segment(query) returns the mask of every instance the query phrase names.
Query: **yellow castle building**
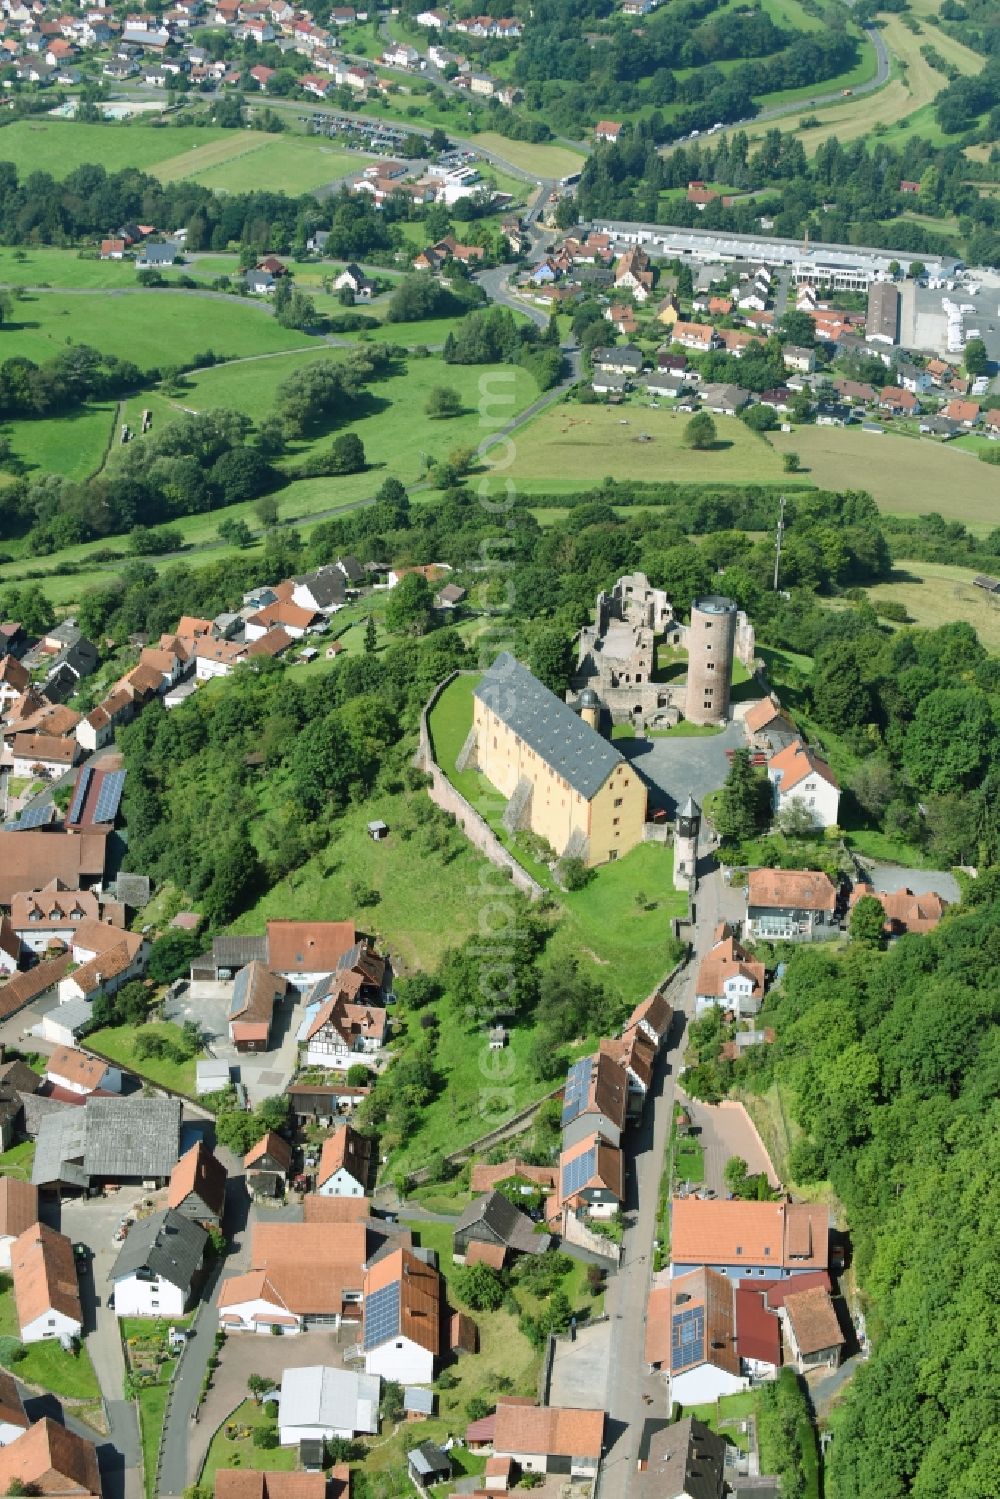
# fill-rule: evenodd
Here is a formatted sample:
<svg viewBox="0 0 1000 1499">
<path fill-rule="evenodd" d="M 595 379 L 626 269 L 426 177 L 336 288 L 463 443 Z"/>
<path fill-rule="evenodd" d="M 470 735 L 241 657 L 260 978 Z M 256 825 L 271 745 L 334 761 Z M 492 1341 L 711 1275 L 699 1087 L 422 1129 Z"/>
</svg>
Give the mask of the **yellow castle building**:
<svg viewBox="0 0 1000 1499">
<path fill-rule="evenodd" d="M 642 841 L 646 812 L 646 787 L 634 767 L 597 731 L 598 701 L 594 693 L 581 693 L 578 713 L 554 695 L 508 652 L 503 652 L 483 676 L 475 692 L 473 726 L 460 757 L 460 769 L 475 766 L 508 802 L 503 821 L 510 832 L 524 827 L 547 840 L 559 857 L 577 856 L 591 867 L 618 859 Z"/>
</svg>

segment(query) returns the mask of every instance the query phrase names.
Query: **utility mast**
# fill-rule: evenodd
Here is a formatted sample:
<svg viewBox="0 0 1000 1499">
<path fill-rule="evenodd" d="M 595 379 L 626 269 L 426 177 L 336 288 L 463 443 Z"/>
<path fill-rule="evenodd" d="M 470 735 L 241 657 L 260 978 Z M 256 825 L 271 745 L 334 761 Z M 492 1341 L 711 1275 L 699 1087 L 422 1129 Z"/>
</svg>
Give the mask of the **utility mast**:
<svg viewBox="0 0 1000 1499">
<path fill-rule="evenodd" d="M 779 514 L 776 531 L 774 579 L 773 585 L 774 591 L 778 591 L 779 587 L 780 565 L 782 544 L 784 529 L 785 496 L 781 495 L 779 502 Z"/>
</svg>

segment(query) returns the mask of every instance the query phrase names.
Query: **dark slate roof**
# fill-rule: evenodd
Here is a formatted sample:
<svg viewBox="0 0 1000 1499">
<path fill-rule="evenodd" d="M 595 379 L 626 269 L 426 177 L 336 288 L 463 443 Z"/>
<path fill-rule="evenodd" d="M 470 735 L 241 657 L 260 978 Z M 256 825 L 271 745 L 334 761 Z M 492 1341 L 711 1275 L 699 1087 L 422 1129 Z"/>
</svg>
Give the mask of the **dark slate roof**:
<svg viewBox="0 0 1000 1499">
<path fill-rule="evenodd" d="M 472 1201 L 455 1224 L 456 1235 L 481 1223 L 492 1231 L 501 1242 L 514 1251 L 533 1254 L 542 1252 L 548 1247 L 548 1235 L 535 1234 L 533 1222 L 500 1192 L 493 1191 Z"/>
<path fill-rule="evenodd" d="M 239 969 L 255 960 L 266 963 L 268 958 L 268 942 L 266 936 L 223 936 L 214 939 L 211 952 L 212 959 L 217 967 Z"/>
<path fill-rule="evenodd" d="M 502 652 L 483 676 L 474 695 L 489 708 L 575 790 L 589 800 L 594 796 L 617 765 L 624 763 L 623 756 L 540 682 L 508 652 Z"/>
<path fill-rule="evenodd" d="M 365 568 L 354 555 L 348 554 L 338 558 L 338 565 L 348 582 L 357 583 L 364 582 L 366 575 Z"/>
<path fill-rule="evenodd" d="M 335 565 L 327 565 L 307 574 L 298 576 L 293 580 L 298 584 L 306 585 L 320 609 L 344 602 L 346 597 L 346 583 L 345 574 Z"/>
<path fill-rule="evenodd" d="M 209 1235 L 195 1222 L 173 1209 L 169 1208 L 133 1224 L 111 1272 L 112 1282 L 144 1269 L 188 1293 L 200 1267 Z"/>
<path fill-rule="evenodd" d="M 640 1459 L 649 1461 L 640 1486 L 644 1493 L 670 1499 L 682 1494 L 691 1499 L 719 1499 L 723 1492 L 724 1457 L 726 1442 L 699 1421 L 689 1417 L 670 1425 L 657 1421 L 647 1421 L 640 1443 Z"/>
</svg>

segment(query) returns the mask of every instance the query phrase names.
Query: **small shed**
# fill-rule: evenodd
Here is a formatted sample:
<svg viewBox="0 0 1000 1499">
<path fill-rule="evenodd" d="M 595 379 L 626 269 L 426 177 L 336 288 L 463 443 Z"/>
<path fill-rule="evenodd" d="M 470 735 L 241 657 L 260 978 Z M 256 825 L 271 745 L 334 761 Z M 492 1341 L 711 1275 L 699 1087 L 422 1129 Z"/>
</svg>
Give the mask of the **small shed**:
<svg viewBox="0 0 1000 1499">
<path fill-rule="evenodd" d="M 231 1071 L 230 1064 L 226 1059 L 212 1057 L 196 1061 L 196 1093 L 198 1097 L 228 1088 L 231 1080 Z"/>
<path fill-rule="evenodd" d="M 44 1039 L 60 1046 L 73 1047 L 79 1038 L 94 1026 L 94 1021 L 91 1002 L 81 998 L 54 1007 L 44 1015 L 41 1024 L 41 1034 Z"/>
<path fill-rule="evenodd" d="M 408 1421 L 426 1420 L 432 1417 L 434 1413 L 434 1393 L 432 1389 L 416 1386 L 408 1386 L 404 1388 L 403 1401 L 404 1412 Z"/>
<path fill-rule="evenodd" d="M 201 917 L 199 913 L 188 911 L 176 914 L 169 924 L 172 929 L 186 931 L 197 931 L 201 923 Z"/>
<path fill-rule="evenodd" d="M 411 1476 L 418 1485 L 425 1487 L 438 1483 L 451 1481 L 452 1472 L 451 1457 L 431 1441 L 426 1441 L 407 1453 L 408 1466 Z"/>
<path fill-rule="evenodd" d="M 338 640 L 331 643 L 327 648 L 325 652 L 326 659 L 335 659 L 344 649 L 343 643 Z"/>
<path fill-rule="evenodd" d="M 507 1032 L 503 1025 L 498 1024 L 492 1027 L 489 1032 L 489 1046 L 490 1050 L 502 1050 L 506 1046 L 507 1040 Z"/>
<path fill-rule="evenodd" d="M 376 819 L 367 822 L 367 832 L 374 842 L 383 841 L 388 835 L 389 830 L 387 824 L 381 820 Z"/>
<path fill-rule="evenodd" d="M 321 1438 L 303 1438 L 299 1443 L 299 1460 L 302 1467 L 306 1472 L 317 1472 L 322 1471 L 326 1458 L 325 1441 Z"/>
</svg>

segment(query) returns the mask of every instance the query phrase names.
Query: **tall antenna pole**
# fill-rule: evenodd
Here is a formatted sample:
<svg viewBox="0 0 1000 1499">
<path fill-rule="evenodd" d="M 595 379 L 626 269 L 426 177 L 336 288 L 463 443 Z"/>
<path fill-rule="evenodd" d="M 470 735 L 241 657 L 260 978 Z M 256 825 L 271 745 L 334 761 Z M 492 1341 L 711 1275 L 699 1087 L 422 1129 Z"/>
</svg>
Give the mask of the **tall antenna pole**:
<svg viewBox="0 0 1000 1499">
<path fill-rule="evenodd" d="M 777 593 L 779 586 L 780 564 L 784 525 L 785 496 L 781 495 L 779 502 L 779 514 L 776 531 L 776 550 L 773 587 Z"/>
</svg>

